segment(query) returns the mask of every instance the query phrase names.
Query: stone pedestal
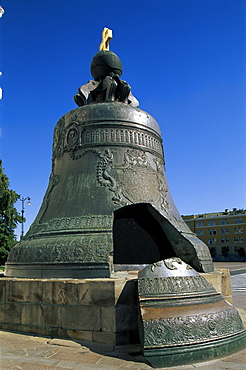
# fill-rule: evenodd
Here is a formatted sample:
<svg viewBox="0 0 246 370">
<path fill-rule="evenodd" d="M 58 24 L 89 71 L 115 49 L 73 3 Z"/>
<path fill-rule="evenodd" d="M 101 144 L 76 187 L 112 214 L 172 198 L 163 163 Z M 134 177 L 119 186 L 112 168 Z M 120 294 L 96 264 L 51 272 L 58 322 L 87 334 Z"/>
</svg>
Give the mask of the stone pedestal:
<svg viewBox="0 0 246 370">
<path fill-rule="evenodd" d="M 26 279 L 0 278 L 0 288 L 1 294 L 0 301 L 0 329 L 9 330 L 46 336 L 52 336 L 62 338 L 69 338 L 116 345 L 138 342 L 137 317 L 137 283 L 135 279 L 127 280 L 122 278 L 84 280 L 80 279 Z"/>
<path fill-rule="evenodd" d="M 113 278 L 103 279 L 29 279 L 0 277 L 0 329 L 61 338 L 69 338 L 116 345 L 135 343 L 139 342 L 137 323 L 137 271 L 133 272 L 117 272 Z M 202 274 L 208 281 L 228 302 L 232 302 L 229 270 L 217 270 L 212 274 Z"/>
<path fill-rule="evenodd" d="M 230 270 L 228 269 L 216 269 L 214 272 L 210 273 L 202 273 L 201 275 L 214 287 L 216 291 L 220 293 L 225 300 L 231 304 L 233 303 L 232 300 L 232 291 L 231 287 Z"/>
</svg>

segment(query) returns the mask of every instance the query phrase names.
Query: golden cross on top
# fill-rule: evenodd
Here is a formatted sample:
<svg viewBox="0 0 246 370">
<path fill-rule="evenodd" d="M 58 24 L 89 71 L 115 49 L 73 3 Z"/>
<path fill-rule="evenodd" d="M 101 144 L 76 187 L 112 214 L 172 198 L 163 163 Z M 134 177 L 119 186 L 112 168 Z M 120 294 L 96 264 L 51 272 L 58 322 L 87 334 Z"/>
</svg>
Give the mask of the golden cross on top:
<svg viewBox="0 0 246 370">
<path fill-rule="evenodd" d="M 109 50 L 109 46 L 110 40 L 111 40 L 113 36 L 112 35 L 112 30 L 107 28 L 104 28 L 102 32 L 102 41 L 99 47 L 99 49 L 100 51 L 105 50 Z"/>
</svg>

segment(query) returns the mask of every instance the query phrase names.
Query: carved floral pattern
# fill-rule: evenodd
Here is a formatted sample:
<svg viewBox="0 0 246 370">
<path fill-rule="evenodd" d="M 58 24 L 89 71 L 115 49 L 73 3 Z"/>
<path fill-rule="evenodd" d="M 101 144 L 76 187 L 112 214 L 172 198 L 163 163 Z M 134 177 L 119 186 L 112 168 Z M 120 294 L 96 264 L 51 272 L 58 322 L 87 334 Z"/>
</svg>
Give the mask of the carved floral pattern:
<svg viewBox="0 0 246 370">
<path fill-rule="evenodd" d="M 199 275 L 195 276 L 176 276 L 159 278 L 155 278 L 139 279 L 138 281 L 139 291 L 140 295 L 149 294 L 159 294 L 157 295 L 168 293 L 172 293 L 193 292 L 197 292 L 206 290 L 207 291 L 214 291 L 210 284 L 202 276 Z"/>
<path fill-rule="evenodd" d="M 108 255 L 112 250 L 112 237 L 111 233 L 104 233 L 102 234 L 87 234 L 63 237 L 64 238 L 55 237 L 25 240 L 24 245 L 20 243 L 15 247 L 11 251 L 9 262 L 27 263 L 25 264 L 34 263 L 76 263 L 81 262 L 85 263 L 94 262 L 107 262 Z"/>
<path fill-rule="evenodd" d="M 72 217 L 55 219 L 51 220 L 47 223 L 47 228 L 46 226 L 45 231 L 58 230 L 64 230 L 79 229 L 110 228 L 112 227 L 112 216 L 102 215 L 100 216 L 90 216 Z"/>
<path fill-rule="evenodd" d="M 161 197 L 160 201 L 160 205 L 162 210 L 166 211 L 169 209 L 169 205 L 166 199 L 166 197 L 168 190 L 165 179 L 164 178 L 164 161 L 160 161 L 159 158 L 156 157 L 154 160 L 156 167 L 158 183 L 158 187 Z"/>
<path fill-rule="evenodd" d="M 181 345 L 198 342 L 201 342 L 225 337 L 239 332 L 245 330 L 240 317 L 236 309 L 230 308 L 231 309 L 221 311 L 214 313 L 201 314 L 197 315 L 175 317 L 167 319 L 151 320 L 143 322 L 144 328 L 144 346 L 161 346 L 163 347 L 173 345 Z"/>
</svg>

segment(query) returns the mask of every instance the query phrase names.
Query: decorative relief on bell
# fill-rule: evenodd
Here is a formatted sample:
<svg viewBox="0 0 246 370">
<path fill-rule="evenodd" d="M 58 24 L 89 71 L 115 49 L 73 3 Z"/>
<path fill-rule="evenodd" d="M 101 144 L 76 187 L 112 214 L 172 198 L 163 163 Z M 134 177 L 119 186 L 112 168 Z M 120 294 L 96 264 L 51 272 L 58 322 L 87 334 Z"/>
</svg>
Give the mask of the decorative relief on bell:
<svg viewBox="0 0 246 370">
<path fill-rule="evenodd" d="M 41 207 L 37 216 L 34 224 L 31 225 L 29 233 L 31 234 L 38 226 L 41 222 L 43 216 L 48 208 L 50 199 L 50 196 L 53 189 L 59 182 L 60 176 L 58 175 L 56 175 L 52 172 L 50 176 L 49 184 L 44 197 L 43 200 Z"/>
<path fill-rule="evenodd" d="M 139 289 L 141 293 L 146 295 L 161 294 L 176 293 L 193 292 L 200 292 L 206 290 L 214 292 L 215 290 L 211 286 L 205 279 L 198 275 L 196 276 L 191 276 L 185 277 L 181 276 L 177 277 L 178 276 L 166 277 L 165 279 L 153 278 L 149 278 L 147 284 L 146 283 L 145 279 L 138 279 Z"/>
<path fill-rule="evenodd" d="M 144 345 L 147 351 L 149 346 L 160 346 L 163 348 L 173 345 L 182 345 L 210 341 L 214 338 L 218 339 L 222 339 L 228 336 L 245 331 L 240 317 L 236 309 L 232 308 L 227 310 L 222 310 L 218 312 L 212 313 L 184 316 L 175 317 L 163 319 L 145 321 L 143 322 L 145 332 Z"/>
<path fill-rule="evenodd" d="M 47 224 L 46 231 L 57 230 L 61 230 L 68 229 L 66 230 L 81 229 L 95 229 L 99 228 L 101 229 L 106 228 L 106 229 L 112 226 L 112 216 L 100 215 L 102 216 L 90 216 L 76 217 L 62 218 L 50 220 Z"/>
<path fill-rule="evenodd" d="M 21 243 L 17 245 L 13 252 L 9 261 L 10 262 L 18 260 L 19 263 L 72 263 L 107 262 L 109 253 L 111 252 L 110 243 L 111 238 L 108 232 L 99 234 L 96 240 L 91 238 L 91 234 L 76 236 L 66 236 L 62 241 L 59 237 L 47 238 L 43 235 L 42 241 L 33 239 L 25 241 L 26 245 L 24 250 L 21 247 Z"/>
<path fill-rule="evenodd" d="M 132 128 L 130 129 L 121 129 L 116 127 L 100 128 L 85 127 L 87 126 L 78 123 L 80 122 L 72 121 L 66 129 L 64 126 L 64 122 L 62 122 L 56 127 L 54 135 L 53 154 L 53 159 L 60 159 L 66 151 L 74 151 L 85 146 L 100 145 L 104 144 L 109 145 L 117 145 L 131 147 L 138 147 L 144 150 L 147 150 L 157 156 L 161 160 L 163 156 L 162 144 L 160 138 L 157 138 L 156 135 L 144 133 L 137 129 Z"/>
<path fill-rule="evenodd" d="M 79 124 L 75 122 L 72 122 L 68 130 L 66 138 L 67 146 L 70 147 L 74 147 L 77 143 L 79 139 L 79 131 L 77 127 L 75 127 Z"/>
<path fill-rule="evenodd" d="M 116 151 L 106 148 L 103 152 L 92 147 L 93 148 L 82 149 L 82 148 L 76 151 L 70 151 L 70 157 L 74 160 L 79 160 L 86 156 L 86 154 L 91 153 L 95 154 L 98 158 L 98 162 L 95 170 L 98 183 L 102 186 L 106 187 L 113 193 L 112 200 L 114 204 L 123 206 L 131 204 L 148 200 L 148 202 L 156 204 L 156 206 L 161 205 L 162 208 L 169 208 L 168 203 L 166 200 L 166 195 L 168 191 L 163 172 L 157 170 L 153 167 L 151 165 L 147 155 L 143 150 L 137 149 L 123 149 L 123 162 L 119 163 L 116 163 L 114 152 Z M 143 186 L 141 194 L 139 193 L 138 186 L 140 180 Z M 151 183 L 153 187 L 150 198 L 149 183 Z M 153 158 L 153 162 L 155 165 L 157 159 Z"/>
</svg>

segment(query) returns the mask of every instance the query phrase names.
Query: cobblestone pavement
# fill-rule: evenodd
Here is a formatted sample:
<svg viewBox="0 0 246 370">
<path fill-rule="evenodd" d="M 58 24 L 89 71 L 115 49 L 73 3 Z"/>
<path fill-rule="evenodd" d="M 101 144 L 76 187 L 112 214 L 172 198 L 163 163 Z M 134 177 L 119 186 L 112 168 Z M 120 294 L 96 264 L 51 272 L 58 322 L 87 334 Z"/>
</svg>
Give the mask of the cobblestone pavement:
<svg viewBox="0 0 246 370">
<path fill-rule="evenodd" d="M 102 369 L 106 370 L 121 369 L 141 370 L 152 369 L 152 367 L 148 365 L 140 354 L 140 348 L 137 346 L 124 346 L 116 348 L 109 345 L 94 344 L 86 342 L 78 342 L 71 340 L 52 339 L 2 331 L 0 334 L 1 356 L 0 365 L 0 370 L 61 370 L 70 369 L 79 370 Z M 173 370 L 185 370 L 198 368 L 204 370 L 246 369 L 246 349 L 235 354 L 225 358 L 197 364 L 169 368 Z"/>
<path fill-rule="evenodd" d="M 214 265 L 215 269 L 221 269 L 226 268 L 224 269 L 229 269 L 232 275 L 240 273 L 246 273 L 246 262 L 214 262 Z"/>
<path fill-rule="evenodd" d="M 231 278 L 231 283 L 232 289 L 233 291 L 237 291 L 246 292 L 246 273 L 242 273 L 244 274 L 232 275 Z M 246 310 L 246 306 L 245 304 L 245 308 Z"/>
</svg>

